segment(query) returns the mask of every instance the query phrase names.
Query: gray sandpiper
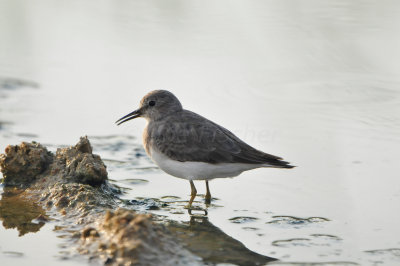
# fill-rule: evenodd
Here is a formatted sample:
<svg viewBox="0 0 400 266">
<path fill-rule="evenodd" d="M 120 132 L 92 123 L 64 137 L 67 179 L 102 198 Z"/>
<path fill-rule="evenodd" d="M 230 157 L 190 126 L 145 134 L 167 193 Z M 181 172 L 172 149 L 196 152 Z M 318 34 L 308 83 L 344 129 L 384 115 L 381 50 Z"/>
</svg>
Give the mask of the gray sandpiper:
<svg viewBox="0 0 400 266">
<path fill-rule="evenodd" d="M 208 181 L 215 178 L 236 177 L 244 171 L 262 167 L 289 168 L 294 167 L 280 157 L 265 153 L 254 148 L 242 141 L 227 129 L 191 111 L 183 109 L 181 103 L 175 95 L 165 90 L 155 90 L 142 97 L 139 108 L 116 121 L 117 125 L 138 117 L 143 117 L 148 121 L 143 133 L 143 144 L 147 154 L 163 171 L 173 176 L 189 180 L 191 188 L 191 196 L 187 208 L 191 210 L 193 201 L 197 193 L 193 180 L 205 180 L 206 184 L 205 202 L 210 204 L 211 198 Z"/>
</svg>

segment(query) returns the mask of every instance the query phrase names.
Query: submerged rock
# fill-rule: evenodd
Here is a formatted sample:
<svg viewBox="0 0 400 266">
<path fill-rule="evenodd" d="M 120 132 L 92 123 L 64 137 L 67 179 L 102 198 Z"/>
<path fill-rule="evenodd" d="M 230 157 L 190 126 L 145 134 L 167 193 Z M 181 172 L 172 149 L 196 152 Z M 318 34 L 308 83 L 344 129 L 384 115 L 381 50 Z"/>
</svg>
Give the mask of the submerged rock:
<svg viewBox="0 0 400 266">
<path fill-rule="evenodd" d="M 128 265 L 132 264 L 145 265 L 200 265 L 201 259 L 195 256 L 185 249 L 173 238 L 169 234 L 162 225 L 154 223 L 150 214 L 138 214 L 126 209 L 119 209 L 114 212 L 109 211 L 103 216 L 97 229 L 91 227 L 87 228 L 82 231 L 82 237 L 84 252 L 88 250 L 93 250 L 95 255 L 102 257 L 107 264 Z"/>
</svg>

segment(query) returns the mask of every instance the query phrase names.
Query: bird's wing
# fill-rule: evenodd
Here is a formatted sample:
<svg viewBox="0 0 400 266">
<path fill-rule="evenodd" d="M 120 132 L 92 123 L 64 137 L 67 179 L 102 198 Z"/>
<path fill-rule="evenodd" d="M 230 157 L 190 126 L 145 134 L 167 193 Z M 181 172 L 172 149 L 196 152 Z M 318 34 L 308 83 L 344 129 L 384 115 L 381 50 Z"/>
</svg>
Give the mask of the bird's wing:
<svg viewBox="0 0 400 266">
<path fill-rule="evenodd" d="M 236 163 L 265 164 L 274 167 L 292 168 L 288 162 L 284 161 L 279 157 L 262 152 L 250 146 L 241 140 L 228 130 L 205 118 L 192 112 L 186 110 L 175 115 L 164 119 L 162 123 L 157 123 L 149 124 L 150 140 L 152 145 L 164 154 L 173 159 L 179 161 L 189 161 L 206 162 L 215 164 L 220 163 Z"/>
</svg>

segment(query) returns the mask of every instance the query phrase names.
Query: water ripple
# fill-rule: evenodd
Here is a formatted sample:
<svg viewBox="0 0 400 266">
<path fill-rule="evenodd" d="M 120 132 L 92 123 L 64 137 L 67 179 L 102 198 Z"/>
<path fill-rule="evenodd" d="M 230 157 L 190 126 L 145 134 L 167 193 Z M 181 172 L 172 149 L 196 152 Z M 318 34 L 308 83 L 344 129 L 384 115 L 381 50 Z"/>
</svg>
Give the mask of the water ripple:
<svg viewBox="0 0 400 266">
<path fill-rule="evenodd" d="M 291 226 L 295 226 L 295 228 L 298 228 L 298 226 L 307 226 L 307 225 L 325 222 L 331 221 L 329 219 L 321 217 L 313 217 L 303 218 L 291 216 L 272 216 L 273 220 L 265 223 L 268 224 L 278 225 Z"/>
<path fill-rule="evenodd" d="M 241 224 L 251 222 L 259 219 L 255 217 L 243 216 L 237 216 L 239 217 L 235 217 L 228 219 L 233 223 Z"/>
</svg>

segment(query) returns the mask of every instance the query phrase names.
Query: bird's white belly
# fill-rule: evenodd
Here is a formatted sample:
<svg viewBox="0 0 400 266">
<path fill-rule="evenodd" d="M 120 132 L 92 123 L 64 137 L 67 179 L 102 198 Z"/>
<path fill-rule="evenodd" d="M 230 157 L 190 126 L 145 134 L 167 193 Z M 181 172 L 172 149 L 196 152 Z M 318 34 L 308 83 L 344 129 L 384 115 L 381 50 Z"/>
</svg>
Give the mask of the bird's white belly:
<svg viewBox="0 0 400 266">
<path fill-rule="evenodd" d="M 176 161 L 171 159 L 165 155 L 153 149 L 151 152 L 151 157 L 154 162 L 165 172 L 173 176 L 185 179 L 192 180 L 208 180 L 216 178 L 234 177 L 240 174 L 244 171 L 256 168 L 263 167 L 264 165 L 249 164 L 237 163 L 225 163 L 213 164 L 201 162 L 184 162 Z"/>
</svg>

